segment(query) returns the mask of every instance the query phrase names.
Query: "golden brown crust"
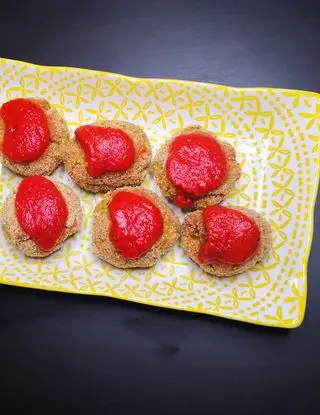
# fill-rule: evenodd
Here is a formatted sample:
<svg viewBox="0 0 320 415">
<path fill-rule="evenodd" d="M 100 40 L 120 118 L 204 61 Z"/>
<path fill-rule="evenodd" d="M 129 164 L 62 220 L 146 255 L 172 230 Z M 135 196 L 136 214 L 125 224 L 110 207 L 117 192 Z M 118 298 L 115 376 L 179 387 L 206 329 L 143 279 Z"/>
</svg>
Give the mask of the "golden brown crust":
<svg viewBox="0 0 320 415">
<path fill-rule="evenodd" d="M 2 153 L 2 146 L 4 134 L 4 122 L 0 116 L 0 159 L 3 165 L 12 171 L 22 176 L 45 175 L 50 175 L 59 165 L 62 161 L 62 157 L 64 150 L 64 146 L 69 142 L 69 131 L 65 120 L 61 116 L 57 110 L 51 108 L 49 102 L 42 98 L 27 98 L 42 108 L 45 113 L 47 120 L 50 136 L 50 141 L 48 146 L 44 153 L 37 159 L 31 162 L 17 163 L 11 161 Z"/>
<path fill-rule="evenodd" d="M 217 277 L 226 277 L 242 273 L 253 267 L 257 262 L 261 261 L 270 250 L 272 246 L 271 227 L 267 220 L 255 211 L 250 209 L 234 206 L 227 206 L 243 213 L 255 221 L 259 228 L 261 233 L 261 236 L 258 248 L 255 255 L 242 264 L 237 265 L 225 264 L 205 265 L 200 263 L 198 259 L 198 254 L 202 245 L 206 238 L 206 231 L 203 220 L 202 211 L 199 210 L 186 215 L 182 229 L 181 244 L 186 254 L 206 272 Z"/>
<path fill-rule="evenodd" d="M 146 189 L 138 187 L 125 187 L 108 193 L 100 203 L 95 208 L 93 219 L 93 251 L 95 255 L 114 266 L 120 268 L 143 268 L 153 266 L 159 259 L 163 255 L 170 249 L 179 238 L 180 228 L 180 224 L 178 219 L 169 206 L 164 202 L 154 193 Z M 137 259 L 126 260 L 120 253 L 116 251 L 109 237 L 110 226 L 111 224 L 108 212 L 108 205 L 112 199 L 118 192 L 125 190 L 144 196 L 150 200 L 159 208 L 164 220 L 164 229 L 163 234 L 147 253 Z"/>
<path fill-rule="evenodd" d="M 77 140 L 72 140 L 70 145 L 66 150 L 64 161 L 67 172 L 79 187 L 89 192 L 97 193 L 98 192 L 107 192 L 123 186 L 137 186 L 141 184 L 146 174 L 148 168 L 151 162 L 151 147 L 147 136 L 141 128 L 131 123 L 123 121 L 113 121 L 105 120 L 90 124 L 99 126 L 117 128 L 121 129 L 129 135 L 133 141 L 137 157 L 134 164 L 127 170 L 122 172 L 109 172 L 97 177 L 90 176 L 87 170 L 87 165 L 84 151 Z"/>
<path fill-rule="evenodd" d="M 202 132 L 219 142 L 227 157 L 228 165 L 229 168 L 225 182 L 220 186 L 203 197 L 194 201 L 192 208 L 189 210 L 202 209 L 207 206 L 217 204 L 224 200 L 234 187 L 241 175 L 241 169 L 239 164 L 236 159 L 236 152 L 233 146 L 225 142 L 220 140 L 212 133 L 196 125 L 191 125 L 176 132 L 173 137 L 160 147 L 152 164 L 152 171 L 158 185 L 162 193 L 169 201 L 173 202 L 176 194 L 176 189 L 172 184 L 167 176 L 166 167 L 166 163 L 168 156 L 170 146 L 174 138 L 182 134 L 197 132 Z"/>
<path fill-rule="evenodd" d="M 79 197 L 76 194 L 72 189 L 64 184 L 55 181 L 48 177 L 46 177 L 50 180 L 58 187 L 68 207 L 68 216 L 64 231 L 60 239 L 54 248 L 50 251 L 43 251 L 35 242 L 31 237 L 24 232 L 19 223 L 16 216 L 15 205 L 15 199 L 16 191 L 15 191 L 9 195 L 4 204 L 2 216 L 2 225 L 10 241 L 21 251 L 26 255 L 32 257 L 45 257 L 61 248 L 62 244 L 67 238 L 75 233 L 80 229 L 82 221 L 82 211 Z"/>
</svg>

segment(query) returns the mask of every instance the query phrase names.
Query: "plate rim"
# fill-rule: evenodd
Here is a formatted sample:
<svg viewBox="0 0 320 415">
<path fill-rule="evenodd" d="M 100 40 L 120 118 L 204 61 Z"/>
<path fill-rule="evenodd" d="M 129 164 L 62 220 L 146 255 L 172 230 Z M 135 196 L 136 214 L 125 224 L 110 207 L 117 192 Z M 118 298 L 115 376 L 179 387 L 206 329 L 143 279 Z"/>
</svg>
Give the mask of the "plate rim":
<svg viewBox="0 0 320 415">
<path fill-rule="evenodd" d="M 266 91 L 292 92 L 303 95 L 307 94 L 308 96 L 316 98 L 320 98 L 320 93 L 312 91 L 296 89 L 275 87 L 266 87 L 262 86 L 246 87 L 234 86 L 225 84 L 221 84 L 208 81 L 199 81 L 170 78 L 146 77 L 140 77 L 128 75 L 112 72 L 95 69 L 91 69 L 79 67 L 69 66 L 44 65 L 35 63 L 8 58 L 0 57 L 0 61 L 10 61 L 8 62 L 23 64 L 41 68 L 44 68 L 56 70 L 80 70 L 84 72 L 94 73 L 98 73 L 108 75 L 121 77 L 127 79 L 141 80 L 141 81 L 183 83 L 204 86 L 210 85 L 216 87 L 218 87 L 248 91 Z"/>
</svg>

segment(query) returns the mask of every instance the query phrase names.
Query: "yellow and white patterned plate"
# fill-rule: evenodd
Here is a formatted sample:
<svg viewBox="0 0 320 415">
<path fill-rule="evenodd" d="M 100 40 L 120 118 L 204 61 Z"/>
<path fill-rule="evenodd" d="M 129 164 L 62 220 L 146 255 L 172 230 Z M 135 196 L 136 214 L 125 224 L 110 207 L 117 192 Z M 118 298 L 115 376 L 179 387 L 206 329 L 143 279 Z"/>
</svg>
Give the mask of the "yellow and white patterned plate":
<svg viewBox="0 0 320 415">
<path fill-rule="evenodd" d="M 124 271 L 105 264 L 93 256 L 90 249 L 92 211 L 100 198 L 84 192 L 73 186 L 81 197 L 85 218 L 82 231 L 66 243 L 61 250 L 44 260 L 27 259 L 9 244 L 1 230 L 0 237 L 0 283 L 21 286 L 60 291 L 108 296 L 151 305 L 209 314 L 258 324 L 291 328 L 299 326 L 304 318 L 307 286 L 307 264 L 313 232 L 313 212 L 319 175 L 320 96 L 314 93 L 266 88 L 239 88 L 185 81 L 146 79 L 139 79 L 112 74 L 80 69 L 39 66 L 0 58 L 0 102 L 17 97 L 40 96 L 47 98 L 66 117 L 71 130 L 82 124 L 106 118 L 132 121 L 143 127 L 151 139 L 154 151 L 174 130 L 192 123 L 197 123 L 213 131 L 220 137 L 235 145 L 243 171 L 242 178 L 227 202 L 256 209 L 268 218 L 273 228 L 273 251 L 264 262 L 249 272 L 230 279 L 216 279 L 206 274 L 184 256 L 179 246 L 174 247 L 153 269 Z M 18 183 L 19 177 L 1 168 L 1 205 L 7 195 Z M 71 181 L 62 167 L 55 172 L 54 177 L 70 185 Z M 148 175 L 143 186 L 154 188 L 153 179 Z"/>
</svg>

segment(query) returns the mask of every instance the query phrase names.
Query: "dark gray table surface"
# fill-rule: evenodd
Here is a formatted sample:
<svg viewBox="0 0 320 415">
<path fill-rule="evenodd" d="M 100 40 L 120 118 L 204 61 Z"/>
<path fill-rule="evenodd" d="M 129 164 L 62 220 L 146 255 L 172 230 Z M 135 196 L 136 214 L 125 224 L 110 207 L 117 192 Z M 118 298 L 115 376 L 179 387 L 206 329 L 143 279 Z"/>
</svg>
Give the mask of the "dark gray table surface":
<svg viewBox="0 0 320 415">
<path fill-rule="evenodd" d="M 319 330 L 320 308 L 320 255 L 320 209 L 317 205 L 315 216 L 315 231 L 311 256 L 308 268 L 308 301 L 305 321 L 298 330 L 288 331 L 260 327 L 209 317 L 146 307 L 110 299 L 52 293 L 0 286 L 0 413 L 5 415 L 40 410 L 44 413 L 127 414 L 137 411 L 141 413 L 186 414 L 206 411 L 224 413 L 271 413 L 279 408 L 282 414 L 318 414 L 320 410 L 319 388 L 320 384 L 320 339 Z M 268 86 L 320 91 L 320 29 L 320 11 L 316 1 L 253 1 L 122 1 L 67 0 L 50 2 L 30 0 L 26 2 L 4 0 L 0 8 L 0 56 L 50 65 L 79 66 L 144 77 L 166 77 L 207 81 L 239 86 Z"/>
</svg>

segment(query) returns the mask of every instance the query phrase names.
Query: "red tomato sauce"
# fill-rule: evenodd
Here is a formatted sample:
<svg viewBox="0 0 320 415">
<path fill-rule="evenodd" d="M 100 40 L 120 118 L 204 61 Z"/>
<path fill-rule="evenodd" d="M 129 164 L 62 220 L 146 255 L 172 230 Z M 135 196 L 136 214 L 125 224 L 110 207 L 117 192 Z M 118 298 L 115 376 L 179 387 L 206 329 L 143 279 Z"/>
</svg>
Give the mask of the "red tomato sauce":
<svg viewBox="0 0 320 415">
<path fill-rule="evenodd" d="M 115 195 L 109 205 L 109 213 L 111 220 L 110 238 L 116 250 L 126 259 L 136 259 L 147 253 L 156 242 L 162 236 L 164 224 L 162 215 L 159 209 L 146 197 L 127 191 L 121 191 Z"/>
<path fill-rule="evenodd" d="M 258 248 L 260 237 L 260 231 L 258 226 L 255 221 L 250 218 L 240 211 L 222 206 L 210 206 L 204 209 L 203 214 L 203 218 L 207 234 L 207 239 L 201 248 L 199 254 L 199 259 L 202 264 L 215 264 L 219 263 L 232 264 L 240 264 L 251 258 Z"/>
<path fill-rule="evenodd" d="M 135 150 L 133 140 L 123 130 L 114 128 L 89 125 L 85 126 L 81 126 L 75 130 L 75 135 L 82 147 L 86 156 L 88 173 L 93 177 L 96 177 L 108 172 L 124 171 L 130 168 L 135 162 Z"/>
<path fill-rule="evenodd" d="M 175 204 L 184 209 L 191 208 L 193 201 L 204 196 L 209 192 L 217 188 L 224 182 L 228 169 L 228 165 L 226 156 L 220 144 L 209 136 L 203 133 L 192 133 L 178 136 L 174 139 L 170 147 L 169 153 L 166 165 L 167 175 L 172 184 L 176 187 L 176 193 Z"/>
<path fill-rule="evenodd" d="M 5 131 L 3 141 L 3 153 L 10 161 L 18 163 L 29 162 L 38 159 L 44 152 L 48 146 L 50 138 L 47 120 L 45 113 L 38 105 L 27 99 L 20 98 L 6 102 L 0 109 L 0 116 L 3 120 L 5 127 Z"/>
<path fill-rule="evenodd" d="M 22 228 L 37 244 L 43 251 L 50 251 L 56 244 L 63 232 L 68 216 L 68 211 L 66 203 L 61 193 L 53 182 L 41 176 L 34 176 L 23 179 L 18 188 L 15 199 L 15 205 L 17 218 L 19 223 Z"/>
</svg>

